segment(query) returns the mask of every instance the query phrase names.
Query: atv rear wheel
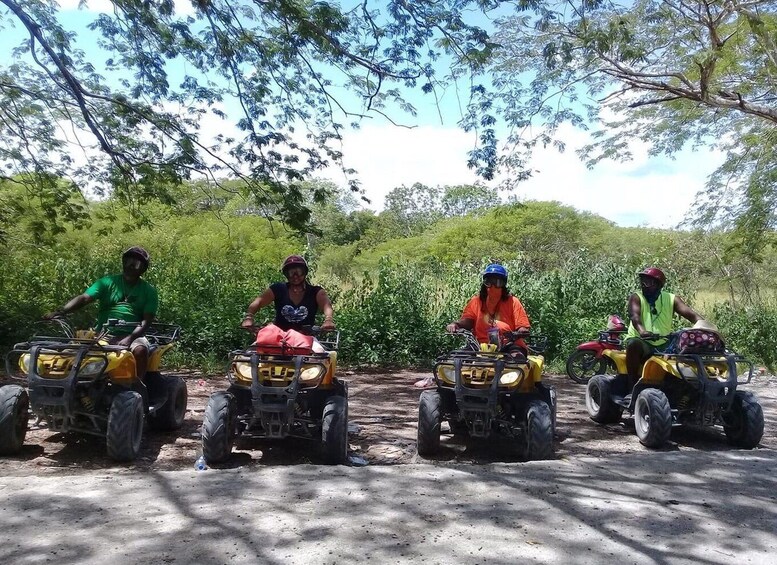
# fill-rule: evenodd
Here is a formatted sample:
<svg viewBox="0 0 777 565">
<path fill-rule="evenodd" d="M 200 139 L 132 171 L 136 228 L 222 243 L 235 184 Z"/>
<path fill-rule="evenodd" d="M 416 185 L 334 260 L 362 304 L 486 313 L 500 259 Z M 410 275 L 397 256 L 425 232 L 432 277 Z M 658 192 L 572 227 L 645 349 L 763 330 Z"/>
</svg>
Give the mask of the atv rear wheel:
<svg viewBox="0 0 777 565">
<path fill-rule="evenodd" d="M 17 453 L 22 448 L 27 430 L 29 415 L 29 399 L 27 391 L 23 387 L 16 385 L 7 385 L 0 388 L 0 455 L 9 455 Z"/>
<path fill-rule="evenodd" d="M 671 434 L 672 421 L 670 404 L 664 392 L 654 388 L 648 388 L 641 391 L 636 400 L 634 414 L 635 431 L 642 444 L 648 447 L 659 447 L 668 441 Z"/>
<path fill-rule="evenodd" d="M 526 439 L 527 443 L 526 456 L 528 460 L 538 460 L 551 458 L 553 454 L 553 420 L 551 408 L 546 402 L 534 399 L 530 401 L 527 408 L 526 421 Z"/>
<path fill-rule="evenodd" d="M 616 423 L 620 421 L 624 409 L 612 401 L 612 394 L 611 390 L 614 377 L 602 375 L 596 375 L 588 381 L 586 392 L 586 408 L 591 419 L 596 422 L 601 424 Z"/>
<path fill-rule="evenodd" d="M 348 403 L 347 398 L 340 396 L 332 396 L 327 401 L 324 407 L 322 421 L 322 451 L 325 463 L 335 465 L 345 463 L 347 458 L 348 438 Z"/>
<path fill-rule="evenodd" d="M 236 434 L 235 424 L 236 406 L 234 396 L 226 392 L 217 392 L 212 394 L 208 402 L 204 415 L 201 434 L 202 448 L 203 455 L 208 463 L 219 463 L 227 460 L 231 453 Z"/>
<path fill-rule="evenodd" d="M 165 402 L 154 414 L 149 417 L 149 424 L 152 429 L 158 431 L 171 431 L 180 429 L 182 427 L 186 412 L 188 399 L 188 393 L 186 383 L 182 378 L 162 375 L 162 383 L 166 394 L 166 398 Z"/>
<path fill-rule="evenodd" d="M 417 448 L 419 455 L 424 456 L 432 455 L 439 450 L 441 433 L 442 411 L 442 400 L 438 391 L 434 390 L 426 390 L 421 393 L 419 401 L 419 415 L 417 435 Z"/>
<path fill-rule="evenodd" d="M 752 449 L 758 445 L 763 435 L 764 427 L 764 419 L 763 410 L 756 397 L 750 392 L 736 390 L 730 411 L 723 415 L 724 431 L 731 444 L 743 448 Z"/>
<path fill-rule="evenodd" d="M 132 391 L 121 391 L 113 398 L 108 417 L 106 436 L 106 444 L 109 457 L 117 461 L 125 462 L 134 460 L 139 454 L 143 432 L 144 416 L 143 400 L 139 393 Z"/>
<path fill-rule="evenodd" d="M 604 374 L 608 367 L 607 359 L 603 357 L 597 358 L 596 352 L 589 350 L 577 350 L 568 357 L 566 364 L 566 372 L 570 379 L 579 384 L 586 384 L 595 375 Z"/>
</svg>

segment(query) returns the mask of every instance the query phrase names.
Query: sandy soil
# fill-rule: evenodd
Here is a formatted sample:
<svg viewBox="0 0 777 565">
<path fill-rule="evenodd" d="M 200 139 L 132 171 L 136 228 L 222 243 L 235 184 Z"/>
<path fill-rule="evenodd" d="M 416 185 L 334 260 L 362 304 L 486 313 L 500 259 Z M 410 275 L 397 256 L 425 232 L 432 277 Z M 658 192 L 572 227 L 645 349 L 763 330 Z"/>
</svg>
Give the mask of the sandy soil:
<svg viewBox="0 0 777 565">
<path fill-rule="evenodd" d="M 174 470 L 192 466 L 200 451 L 200 428 L 205 407 L 211 393 L 226 389 L 227 381 L 223 376 L 209 377 L 193 372 L 180 372 L 187 383 L 189 395 L 188 411 L 183 428 L 173 433 L 145 433 L 140 458 L 131 464 L 119 464 L 106 457 L 104 442 L 100 438 L 51 432 L 42 424 L 31 420 L 23 450 L 17 456 L 0 458 L 0 473 L 56 473 L 62 470 L 98 469 Z M 421 461 L 415 450 L 418 390 L 412 384 L 427 374 L 409 371 L 381 372 L 341 371 L 340 377 L 348 381 L 350 389 L 349 453 L 353 464 L 394 465 Z M 560 375 L 548 375 L 545 380 L 557 388 L 559 403 L 555 449 L 557 458 L 566 459 L 588 456 L 607 456 L 619 453 L 645 451 L 638 441 L 629 422 L 606 426 L 597 425 L 588 418 L 584 402 L 585 388 Z M 247 468 L 266 465 L 317 463 L 316 446 L 309 441 L 291 439 L 282 441 L 242 440 L 236 446 L 231 460 L 224 466 Z M 445 434 L 442 442 L 444 447 L 438 460 L 479 464 L 523 460 L 521 450 L 506 440 L 475 441 L 458 438 Z M 777 449 L 777 376 L 763 375 L 745 388 L 757 393 L 765 411 L 766 427 L 761 447 Z M 673 431 L 672 440 L 664 451 L 730 451 L 723 434 L 714 430 L 695 430 L 678 428 Z"/>
</svg>

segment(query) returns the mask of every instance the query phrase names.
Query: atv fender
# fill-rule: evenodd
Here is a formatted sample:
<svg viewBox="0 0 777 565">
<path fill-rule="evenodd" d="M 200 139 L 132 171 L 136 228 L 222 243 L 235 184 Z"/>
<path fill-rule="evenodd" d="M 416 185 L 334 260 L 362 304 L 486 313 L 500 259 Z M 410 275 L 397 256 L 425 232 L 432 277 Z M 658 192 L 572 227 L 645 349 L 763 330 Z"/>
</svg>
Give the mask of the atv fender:
<svg viewBox="0 0 777 565">
<path fill-rule="evenodd" d="M 544 366 L 544 357 L 537 355 L 529 355 L 527 358 L 530 367 L 527 387 L 542 381 L 542 377 Z"/>
<path fill-rule="evenodd" d="M 607 349 L 602 352 L 602 356 L 609 358 L 614 364 L 616 368 L 618 374 L 627 374 L 628 372 L 626 362 L 626 355 L 624 350 Z"/>
<path fill-rule="evenodd" d="M 653 356 L 646 361 L 643 367 L 641 383 L 655 385 L 660 385 L 667 374 L 677 378 L 682 378 L 678 371 L 676 363 L 673 363 L 661 357 Z"/>
</svg>

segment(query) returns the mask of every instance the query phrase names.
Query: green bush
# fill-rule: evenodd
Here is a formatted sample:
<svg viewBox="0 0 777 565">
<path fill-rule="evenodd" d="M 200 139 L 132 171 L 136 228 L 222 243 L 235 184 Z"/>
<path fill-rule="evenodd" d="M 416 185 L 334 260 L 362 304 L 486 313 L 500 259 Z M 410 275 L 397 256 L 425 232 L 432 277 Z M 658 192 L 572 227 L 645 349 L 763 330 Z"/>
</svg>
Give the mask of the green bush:
<svg viewBox="0 0 777 565">
<path fill-rule="evenodd" d="M 714 309 L 713 319 L 724 337 L 728 347 L 747 357 L 754 362 L 763 364 L 773 372 L 777 367 L 777 305 L 772 301 L 764 304 L 750 306 L 742 308 L 735 308 L 728 302 L 716 305 Z"/>
<path fill-rule="evenodd" d="M 439 354 L 456 346 L 458 338 L 445 335 L 444 325 L 459 318 L 466 301 L 479 290 L 481 269 L 489 261 L 465 262 L 443 261 L 426 256 L 403 261 L 384 257 L 369 271 L 357 275 L 344 268 L 334 271 L 324 265 L 311 271 L 311 280 L 327 288 L 335 307 L 337 324 L 342 336 L 340 358 L 344 363 L 402 366 L 427 365 Z M 160 320 L 179 324 L 182 328 L 181 342 L 171 361 L 208 367 L 217 361 L 223 363 L 228 352 L 249 342 L 249 336 L 237 327 L 248 304 L 272 282 L 282 278 L 278 269 L 281 256 L 301 248 L 286 236 L 274 241 L 265 229 L 252 230 L 250 220 L 242 217 L 233 234 L 236 238 L 219 249 L 208 236 L 206 226 L 200 226 L 194 240 L 173 229 L 154 238 L 150 232 L 134 233 L 133 238 L 151 250 L 153 265 L 146 277 L 160 293 Z M 627 296 L 636 288 L 635 270 L 656 260 L 650 257 L 634 257 L 617 261 L 592 258 L 583 250 L 554 269 L 540 268 L 537 262 L 506 261 L 511 291 L 521 299 L 531 319 L 533 332 L 549 337 L 546 359 L 557 369 L 578 343 L 595 338 L 611 313 L 625 317 Z M 46 251 L 30 248 L 4 250 L 0 264 L 0 345 L 4 350 L 33 334 L 42 314 L 59 306 L 103 275 L 119 272 L 121 251 L 129 245 L 127 237 L 99 236 L 89 239 L 81 232 L 64 235 L 62 244 Z M 713 316 L 730 345 L 753 360 L 774 367 L 777 363 L 777 305 L 770 303 L 739 310 L 724 304 L 715 307 Z M 691 302 L 694 282 L 668 267 L 670 289 Z M 92 324 L 97 310 L 92 305 L 72 317 L 79 328 Z M 270 306 L 257 315 L 257 323 L 268 322 L 274 314 Z M 254 232 L 259 241 L 252 246 Z"/>
</svg>

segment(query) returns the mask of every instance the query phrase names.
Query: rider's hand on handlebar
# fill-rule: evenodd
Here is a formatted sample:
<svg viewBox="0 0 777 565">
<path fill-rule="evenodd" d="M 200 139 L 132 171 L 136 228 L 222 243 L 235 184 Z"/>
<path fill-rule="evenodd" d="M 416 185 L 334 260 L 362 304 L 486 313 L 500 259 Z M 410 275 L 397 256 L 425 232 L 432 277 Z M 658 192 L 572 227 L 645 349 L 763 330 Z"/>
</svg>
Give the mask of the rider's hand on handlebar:
<svg viewBox="0 0 777 565">
<path fill-rule="evenodd" d="M 320 331 L 335 331 L 336 327 L 333 321 L 331 320 L 326 320 L 326 318 L 320 327 Z"/>
<path fill-rule="evenodd" d="M 458 324 L 454 322 L 455 323 L 451 323 L 446 326 L 446 331 L 449 333 L 453 333 L 457 332 L 460 328 Z"/>
<path fill-rule="evenodd" d="M 640 337 L 644 338 L 645 339 L 655 339 L 659 337 L 656 333 L 645 330 L 640 332 Z"/>
<path fill-rule="evenodd" d="M 59 311 L 53 311 L 47 313 L 42 316 L 42 320 L 51 320 L 62 316 L 62 313 Z"/>
<path fill-rule="evenodd" d="M 133 340 L 130 334 L 122 337 L 120 336 L 113 337 L 110 341 L 110 345 L 116 345 L 122 347 L 129 347 Z"/>
<path fill-rule="evenodd" d="M 243 328 L 251 328 L 254 326 L 254 322 L 253 318 L 245 317 L 242 321 L 240 325 Z"/>
</svg>

